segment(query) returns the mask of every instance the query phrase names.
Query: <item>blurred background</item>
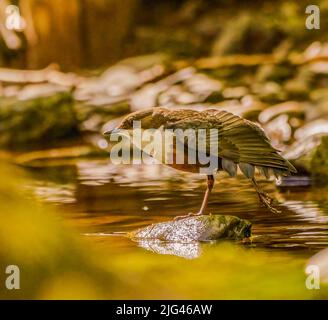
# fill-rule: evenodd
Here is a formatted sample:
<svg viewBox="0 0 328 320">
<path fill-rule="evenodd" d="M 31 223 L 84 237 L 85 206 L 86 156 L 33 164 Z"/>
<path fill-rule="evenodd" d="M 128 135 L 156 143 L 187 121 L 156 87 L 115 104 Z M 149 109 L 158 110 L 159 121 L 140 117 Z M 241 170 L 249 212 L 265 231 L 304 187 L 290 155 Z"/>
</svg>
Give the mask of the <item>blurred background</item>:
<svg viewBox="0 0 328 320">
<path fill-rule="evenodd" d="M 0 117 L 7 120 L 0 128 L 0 146 L 11 149 L 35 149 L 66 144 L 73 139 L 93 144 L 98 149 L 105 149 L 108 143 L 99 136 L 100 132 L 114 125 L 117 118 L 131 111 L 158 106 L 202 108 L 210 107 L 223 108 L 262 124 L 276 147 L 283 151 L 307 130 L 309 132 L 326 130 L 327 102 L 327 22 L 328 8 L 325 1 L 319 2 L 319 29 L 307 29 L 306 22 L 310 15 L 306 13 L 307 1 L 255 1 L 250 4 L 245 1 L 215 1 L 207 2 L 194 0 L 170 1 L 128 0 L 124 2 L 105 0 L 90 1 L 86 0 L 13 1 L 1 0 L 0 5 L 0 92 L 3 107 L 0 111 Z M 21 129 L 25 125 L 31 129 L 23 135 L 14 133 Z M 18 118 L 14 107 L 18 104 L 20 112 Z M 38 117 L 30 116 L 36 112 Z"/>
<path fill-rule="evenodd" d="M 245 299 L 268 298 L 327 298 L 328 222 L 328 1 L 316 1 L 320 13 L 320 29 L 308 29 L 306 7 L 312 4 L 305 1 L 179 0 L 24 0 L 18 1 L 0 0 L 0 273 L 3 278 L 5 266 L 16 263 L 21 269 L 22 290 L 9 291 L 0 285 L 0 298 L 193 298 L 204 299 L 239 298 Z M 158 165 L 116 166 L 109 163 L 110 145 L 101 133 L 115 127 L 128 112 L 159 106 L 203 110 L 207 108 L 223 109 L 260 124 L 275 147 L 298 168 L 298 175 L 278 181 L 259 179 L 263 188 L 278 198 L 281 215 L 273 215 L 260 206 L 256 194 L 247 180 L 239 176 L 235 180 L 221 174 L 208 208 L 212 213 L 238 216 L 253 222 L 252 244 L 224 243 L 193 244 L 186 246 L 168 246 L 162 243 L 134 242 L 124 235 L 132 230 L 197 210 L 204 188 L 204 179 L 200 176 L 182 173 Z M 322 266 L 322 290 L 314 292 L 306 289 L 304 269 L 311 260 Z"/>
<path fill-rule="evenodd" d="M 270 53 L 280 47 L 288 47 L 288 50 L 303 50 L 315 40 L 325 41 L 327 26 L 327 5 L 324 0 L 316 2 L 321 12 L 320 30 L 308 31 L 305 27 L 305 9 L 310 4 L 306 1 L 254 1 L 250 2 L 239 0 L 228 1 L 216 0 L 207 2 L 195 0 L 166 1 L 134 0 L 117 1 L 113 0 L 70 0 L 51 0 L 47 1 L 33 0 L 15 1 L 1 0 L 1 64 L 7 67 L 30 68 L 42 68 L 52 63 L 57 63 L 66 71 L 84 68 L 95 68 L 105 66 L 126 57 L 157 52 L 169 54 L 177 58 L 195 58 L 205 56 L 216 56 L 243 53 L 249 54 Z M 10 5 L 16 5 L 19 10 L 10 9 Z"/>
</svg>

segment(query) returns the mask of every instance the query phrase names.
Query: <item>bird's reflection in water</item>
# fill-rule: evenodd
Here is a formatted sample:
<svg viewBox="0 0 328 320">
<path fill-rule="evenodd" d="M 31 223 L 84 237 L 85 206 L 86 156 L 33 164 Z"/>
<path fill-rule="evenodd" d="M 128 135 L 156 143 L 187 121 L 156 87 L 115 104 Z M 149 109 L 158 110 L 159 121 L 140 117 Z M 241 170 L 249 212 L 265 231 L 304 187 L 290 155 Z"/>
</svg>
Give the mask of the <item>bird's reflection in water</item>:
<svg viewBox="0 0 328 320">
<path fill-rule="evenodd" d="M 151 251 L 155 253 L 167 255 L 173 255 L 187 259 L 193 259 L 198 258 L 201 254 L 201 244 L 196 241 L 188 243 L 172 242 L 163 241 L 156 239 L 146 239 L 144 240 L 137 241 L 138 245 L 143 248 L 147 250 Z"/>
</svg>

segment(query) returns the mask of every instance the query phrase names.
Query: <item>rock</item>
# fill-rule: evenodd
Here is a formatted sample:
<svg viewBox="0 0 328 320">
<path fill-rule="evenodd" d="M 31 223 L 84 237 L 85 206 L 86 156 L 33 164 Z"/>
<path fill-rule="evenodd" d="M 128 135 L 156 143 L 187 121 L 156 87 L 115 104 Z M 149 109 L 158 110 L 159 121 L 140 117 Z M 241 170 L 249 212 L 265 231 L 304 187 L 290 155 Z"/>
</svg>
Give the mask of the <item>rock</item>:
<svg viewBox="0 0 328 320">
<path fill-rule="evenodd" d="M 222 82 L 218 80 L 201 73 L 196 73 L 196 74 L 189 78 L 184 82 L 184 84 L 188 89 L 190 92 L 200 94 L 206 95 L 206 96 L 214 92 L 220 92 L 222 89 Z"/>
<path fill-rule="evenodd" d="M 306 100 L 308 99 L 309 91 L 309 85 L 304 79 L 298 78 L 293 78 L 295 79 L 290 79 L 286 81 L 283 88 L 284 90 L 287 94 L 289 99 Z"/>
<path fill-rule="evenodd" d="M 188 217 L 177 221 L 173 220 L 166 222 L 154 224 L 134 231 L 128 234 L 131 239 L 138 242 L 139 246 L 147 250 L 160 254 L 165 254 L 174 255 L 188 259 L 195 259 L 201 255 L 201 246 L 200 242 L 222 239 L 242 239 L 250 237 L 251 233 L 251 223 L 234 216 L 224 215 L 210 215 L 208 216 Z"/>
<path fill-rule="evenodd" d="M 272 104 L 280 102 L 286 100 L 287 97 L 285 92 L 283 91 L 281 86 L 278 82 L 269 81 L 262 84 L 260 83 L 255 83 L 251 85 L 252 91 L 255 94 L 259 97 L 261 101 Z"/>
<path fill-rule="evenodd" d="M 282 114 L 280 115 L 269 122 L 265 124 L 264 128 L 273 146 L 278 149 L 281 150 L 283 149 L 283 144 L 287 142 L 291 139 L 292 134 L 292 130 L 290 125 L 288 122 L 289 118 L 286 114 Z"/>
<path fill-rule="evenodd" d="M 163 241 L 156 239 L 146 239 L 144 240 L 138 241 L 138 245 L 143 248 L 149 251 L 159 254 L 169 255 L 173 255 L 187 259 L 193 259 L 198 258 L 201 254 L 201 244 L 198 242 L 183 243 L 177 242 L 169 242 Z"/>
<path fill-rule="evenodd" d="M 324 133 L 328 135 L 328 119 L 318 119 L 307 123 L 303 126 L 297 129 L 294 134 L 295 139 L 299 140 L 304 139 L 310 136 L 318 134 Z"/>
<path fill-rule="evenodd" d="M 23 149 L 33 148 L 33 144 L 40 144 L 44 143 L 48 145 L 52 142 L 60 138 L 71 136 L 77 133 L 77 122 L 73 106 L 74 102 L 70 93 L 65 92 L 55 94 L 49 97 L 40 97 L 24 101 L 19 101 L 13 98 L 9 99 L 5 98 L 1 99 L 0 116 L 0 146 L 13 149 Z"/>
<path fill-rule="evenodd" d="M 288 101 L 283 103 L 277 104 L 265 109 L 265 110 L 261 112 L 259 116 L 259 120 L 262 124 L 266 123 L 282 114 L 286 114 L 289 116 L 293 116 L 301 118 L 305 117 L 304 116 L 304 105 L 296 101 Z"/>
<path fill-rule="evenodd" d="M 248 94 L 248 90 L 246 87 L 240 86 L 238 87 L 228 87 L 223 90 L 222 95 L 225 99 L 238 99 L 243 97 L 247 95 Z"/>
<path fill-rule="evenodd" d="M 312 43 L 304 50 L 303 55 L 303 60 L 306 61 L 311 61 L 316 58 L 324 56 L 328 56 L 328 44 L 326 43 L 321 43 L 320 41 L 316 41 Z"/>
<path fill-rule="evenodd" d="M 282 64 L 264 64 L 259 67 L 255 76 L 257 82 L 264 82 L 269 81 L 280 82 L 285 80 L 292 76 L 294 71 L 294 67 L 292 65 Z"/>
<path fill-rule="evenodd" d="M 112 66 L 103 72 L 100 76 L 96 77 L 89 78 L 79 84 L 76 89 L 75 94 L 76 98 L 83 101 L 88 100 L 100 94 L 104 94 L 110 97 L 116 97 L 128 94 L 134 91 L 138 87 L 142 84 L 137 72 L 131 67 L 124 65 L 117 65 Z"/>
<path fill-rule="evenodd" d="M 307 106 L 305 116 L 307 121 L 312 121 L 318 119 L 327 118 L 328 120 L 328 107 L 327 109 L 328 101 L 328 96 L 326 100 L 324 99 L 317 104 L 313 104 L 309 103 Z"/>
<path fill-rule="evenodd" d="M 274 147 L 282 151 L 286 150 L 286 144 L 290 144 L 293 140 L 294 131 L 298 129 L 304 122 L 305 116 L 305 112 L 306 104 L 295 101 L 288 101 L 283 103 L 277 104 L 265 109 L 260 113 L 258 118 L 263 127 L 265 131 L 269 137 Z"/>
<path fill-rule="evenodd" d="M 131 110 L 136 111 L 142 109 L 151 108 L 157 106 L 157 100 L 159 95 L 164 92 L 177 83 L 185 81 L 194 75 L 195 69 L 191 67 L 179 70 L 175 73 L 168 76 L 155 83 L 149 83 L 144 86 L 139 90 L 135 92 L 131 95 Z"/>
<path fill-rule="evenodd" d="M 239 100 L 235 99 L 224 100 L 215 104 L 208 105 L 207 107 L 211 109 L 224 110 L 234 114 L 245 118 L 253 121 L 257 121 L 258 115 L 263 109 L 266 105 L 254 99 L 251 95 L 248 95 Z"/>
<path fill-rule="evenodd" d="M 234 216 L 224 215 L 202 215 L 204 216 L 192 217 L 188 217 L 183 219 L 153 224 L 144 228 L 139 229 L 132 232 L 127 235 L 132 239 L 137 241 L 146 240 L 158 240 L 168 242 L 190 243 L 196 241 L 206 241 L 222 239 L 241 239 L 250 237 L 251 233 L 251 223 L 247 221 Z"/>
<path fill-rule="evenodd" d="M 311 63 L 309 67 L 309 71 L 310 71 L 315 74 L 317 79 L 318 74 L 320 79 L 320 75 L 325 76 L 328 74 L 328 65 L 327 61 L 320 61 L 312 63 Z"/>
<path fill-rule="evenodd" d="M 316 102 L 320 102 L 322 100 L 328 101 L 328 88 L 316 88 L 318 89 L 313 89 L 309 94 L 311 100 Z"/>
<path fill-rule="evenodd" d="M 258 117 L 261 111 L 262 112 L 267 106 L 267 105 L 260 101 L 256 96 L 252 95 L 246 95 L 240 99 L 241 104 L 242 108 L 242 117 L 255 122 L 258 121 Z"/>
<path fill-rule="evenodd" d="M 284 153 L 284 157 L 292 162 L 295 167 L 301 172 L 309 173 L 313 178 L 314 182 L 321 184 L 327 184 L 328 180 L 328 135 L 324 133 L 320 134 L 312 135 L 304 139 L 300 140 L 296 142 Z"/>
<path fill-rule="evenodd" d="M 136 111 L 145 108 L 150 108 L 155 107 L 157 103 L 157 99 L 159 94 L 164 91 L 161 87 L 156 85 L 157 84 L 148 84 L 144 86 L 139 90 L 135 92 L 131 95 L 131 109 L 132 111 Z"/>
<path fill-rule="evenodd" d="M 48 83 L 42 83 L 40 84 L 29 84 L 24 87 L 18 92 L 16 96 L 18 100 L 27 100 L 34 99 L 40 97 L 50 97 L 50 96 L 60 92 L 67 92 L 71 89 L 68 87 L 56 84 Z"/>
<path fill-rule="evenodd" d="M 162 53 L 156 53 L 154 54 L 144 55 L 127 58 L 119 62 L 119 65 L 125 65 L 134 68 L 137 72 L 142 71 L 146 69 L 148 69 L 156 65 L 167 65 L 171 62 L 171 58 L 169 55 Z"/>
<path fill-rule="evenodd" d="M 124 100 L 118 102 L 110 104 L 101 105 L 80 103 L 75 105 L 74 107 L 79 124 L 79 130 L 82 132 L 88 131 L 95 132 L 99 132 L 102 126 L 108 122 L 125 114 L 129 113 L 130 107 L 128 101 Z"/>
</svg>

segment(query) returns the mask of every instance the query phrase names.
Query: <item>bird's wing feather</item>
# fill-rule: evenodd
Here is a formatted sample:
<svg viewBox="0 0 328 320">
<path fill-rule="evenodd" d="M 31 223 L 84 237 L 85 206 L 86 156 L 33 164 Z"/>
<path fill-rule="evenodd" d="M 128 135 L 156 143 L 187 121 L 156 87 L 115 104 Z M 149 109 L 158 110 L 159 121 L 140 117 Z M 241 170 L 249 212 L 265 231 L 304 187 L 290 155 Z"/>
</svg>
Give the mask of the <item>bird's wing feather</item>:
<svg viewBox="0 0 328 320">
<path fill-rule="evenodd" d="M 189 118 L 170 122 L 166 127 L 172 129 L 180 129 L 184 130 L 189 129 L 206 129 L 206 152 L 208 155 L 215 156 L 237 163 L 246 175 L 252 171 L 247 165 L 249 165 L 273 169 L 278 174 L 289 174 L 296 171 L 294 167 L 278 153 L 278 151 L 272 147 L 268 138 L 260 127 L 253 123 L 247 120 L 225 111 L 209 110 L 192 114 Z M 217 154 L 212 154 L 209 146 L 211 139 L 218 139 L 218 145 Z M 188 147 L 186 139 L 184 139 L 183 143 Z"/>
<path fill-rule="evenodd" d="M 260 127 L 254 123 L 224 111 L 220 111 L 214 115 L 217 120 L 222 122 L 222 128 L 219 132 L 219 141 L 225 139 L 231 143 L 238 151 L 239 156 L 238 163 L 243 163 L 261 167 L 268 167 L 277 170 L 277 172 L 289 174 L 291 172 L 295 172 L 295 168 L 286 160 L 281 156 L 275 148 L 273 148 L 268 138 Z M 218 155 L 224 157 L 223 153 Z"/>
</svg>

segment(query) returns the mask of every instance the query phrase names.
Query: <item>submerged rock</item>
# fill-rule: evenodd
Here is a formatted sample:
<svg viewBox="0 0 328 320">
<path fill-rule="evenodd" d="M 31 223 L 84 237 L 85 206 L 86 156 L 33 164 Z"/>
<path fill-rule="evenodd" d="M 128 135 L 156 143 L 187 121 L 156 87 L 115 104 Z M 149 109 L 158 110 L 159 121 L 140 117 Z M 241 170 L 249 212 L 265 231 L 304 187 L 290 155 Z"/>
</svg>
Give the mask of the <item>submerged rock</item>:
<svg viewBox="0 0 328 320">
<path fill-rule="evenodd" d="M 172 220 L 167 222 L 157 223 L 131 232 L 128 236 L 132 239 L 137 241 L 148 240 L 159 240 L 165 242 L 173 242 L 188 243 L 196 241 L 207 241 L 221 239 L 241 239 L 250 237 L 251 233 L 251 223 L 247 221 L 234 216 L 224 215 L 202 215 L 204 216 L 189 217 L 178 220 Z"/>
</svg>

